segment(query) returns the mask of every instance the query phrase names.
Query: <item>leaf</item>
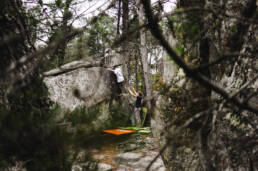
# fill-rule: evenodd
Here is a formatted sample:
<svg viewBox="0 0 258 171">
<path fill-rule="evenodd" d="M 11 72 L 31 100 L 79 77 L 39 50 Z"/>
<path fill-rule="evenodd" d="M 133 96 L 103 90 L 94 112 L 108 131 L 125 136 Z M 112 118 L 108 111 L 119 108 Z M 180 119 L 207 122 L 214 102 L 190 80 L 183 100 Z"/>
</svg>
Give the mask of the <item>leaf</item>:
<svg viewBox="0 0 258 171">
<path fill-rule="evenodd" d="M 147 113 L 147 108 L 146 107 L 142 107 L 142 109 L 143 113 Z"/>
<path fill-rule="evenodd" d="M 38 3 L 41 5 L 43 5 L 43 1 L 42 0 L 38 0 Z"/>
<path fill-rule="evenodd" d="M 55 3 L 58 8 L 62 8 L 62 0 L 55 0 Z"/>
</svg>

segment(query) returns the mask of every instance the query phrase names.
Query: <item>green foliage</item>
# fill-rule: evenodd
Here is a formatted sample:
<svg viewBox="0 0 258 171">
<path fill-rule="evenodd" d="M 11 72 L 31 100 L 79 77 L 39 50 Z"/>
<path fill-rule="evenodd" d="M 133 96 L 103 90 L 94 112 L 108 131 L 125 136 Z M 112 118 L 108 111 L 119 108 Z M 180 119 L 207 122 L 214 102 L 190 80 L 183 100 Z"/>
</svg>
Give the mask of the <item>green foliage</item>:
<svg viewBox="0 0 258 171">
<path fill-rule="evenodd" d="M 41 5 L 43 5 L 43 1 L 42 0 L 38 0 L 38 3 Z"/>
<path fill-rule="evenodd" d="M 55 5 L 59 8 L 63 8 L 64 6 L 64 2 L 63 4 L 62 0 L 55 0 Z"/>
<path fill-rule="evenodd" d="M 106 105 L 102 106 L 97 106 L 89 108 L 79 108 L 72 112 L 65 115 L 64 122 L 66 123 L 70 123 L 72 124 L 68 127 L 73 132 L 72 136 L 73 142 L 73 146 L 87 148 L 93 144 L 96 144 L 95 140 L 102 136 L 102 130 L 105 129 L 109 129 L 116 128 L 121 126 L 125 126 L 130 124 L 129 119 L 123 111 L 125 111 L 121 105 L 110 105 L 104 106 Z M 108 117 L 105 121 L 101 120 L 99 123 L 97 119 L 100 115 L 104 113 L 105 112 L 109 112 Z M 96 127 L 95 123 L 96 124 L 101 124 Z M 97 142 L 100 143 L 102 142 Z"/>
<path fill-rule="evenodd" d="M 123 112 L 126 111 L 121 105 L 116 105 L 118 106 L 113 105 L 109 107 L 110 112 L 109 117 L 106 123 L 106 126 L 110 128 L 116 128 L 121 126 L 122 125 L 126 125 L 130 123 L 129 118 L 130 117 L 126 117 L 130 115 L 131 114 L 125 113 Z"/>
<path fill-rule="evenodd" d="M 180 13 L 171 17 L 170 18 L 170 22 L 168 26 L 173 30 L 174 36 L 177 40 L 177 44 L 176 45 L 175 50 L 179 56 L 182 56 L 188 65 L 192 65 L 194 66 L 198 65 L 199 61 L 200 61 L 199 56 L 199 43 L 202 38 L 203 27 L 202 18 L 201 20 L 202 14 L 202 13 L 197 11 L 194 12 Z"/>
<path fill-rule="evenodd" d="M 134 130 L 138 133 L 151 133 L 151 131 L 150 127 L 139 127 L 141 128 L 137 127 L 119 127 L 119 129 Z"/>
<path fill-rule="evenodd" d="M 238 27 L 234 25 L 235 26 L 230 26 L 230 28 L 229 28 L 233 35 L 237 33 L 238 31 Z"/>
<path fill-rule="evenodd" d="M 9 94 L 8 98 L 9 106 L 0 105 L 0 140 L 1 138 L 0 147 L 0 160 L 2 164 L 0 168 L 4 168 L 5 166 L 17 161 L 25 161 L 25 167 L 29 170 L 67 170 L 71 169 L 70 153 L 67 148 L 70 141 L 69 134 L 64 128 L 59 126 L 55 121 L 55 117 L 59 111 L 57 107 L 54 107 L 47 97 L 47 92 L 45 87 L 40 79 L 33 76 L 31 84 L 16 90 Z"/>
<path fill-rule="evenodd" d="M 115 32 L 114 19 L 108 16 L 108 15 L 104 15 L 101 17 L 86 30 L 86 32 L 70 42 L 66 50 L 65 62 L 64 63 L 70 62 L 76 60 L 85 59 L 89 56 L 95 56 L 93 55 L 104 53 L 105 49 L 111 46 L 113 40 L 115 36 Z M 53 66 L 56 66 L 57 61 L 53 61 Z"/>
<path fill-rule="evenodd" d="M 175 50 L 178 55 L 181 56 L 184 52 L 185 51 L 183 45 L 179 44 L 176 44 Z"/>
<path fill-rule="evenodd" d="M 242 132 L 246 130 L 247 127 L 246 126 L 241 120 L 241 118 L 239 116 L 229 113 L 225 116 L 225 120 L 226 118 L 229 122 L 231 126 L 237 129 Z"/>
<path fill-rule="evenodd" d="M 181 40 L 182 41 L 191 40 L 195 40 L 200 38 L 201 34 L 201 26 L 200 19 L 198 15 L 199 14 L 193 13 L 189 13 L 186 15 L 179 15 L 176 17 L 178 21 L 180 18 L 181 20 L 182 21 L 176 24 L 175 25 L 175 31 L 177 35 L 178 35 Z M 172 22 L 174 18 L 171 18 Z"/>
<path fill-rule="evenodd" d="M 152 89 L 159 92 L 159 93 L 163 95 L 167 93 L 169 89 L 169 86 L 165 83 L 163 82 L 162 77 L 161 75 L 157 74 L 153 77 L 153 74 L 152 77 L 152 83 L 153 81 L 152 85 Z"/>
<path fill-rule="evenodd" d="M 93 107 L 89 108 L 81 107 L 83 108 L 78 108 L 73 111 L 73 112 L 66 114 L 65 119 L 67 121 L 73 124 L 71 125 L 74 126 L 80 124 L 88 124 L 92 123 L 93 120 L 97 118 L 100 113 L 101 112 L 99 107 Z"/>
<path fill-rule="evenodd" d="M 91 26 L 87 31 L 86 35 L 87 41 L 87 45 L 89 49 L 89 55 L 92 55 L 104 52 L 105 48 L 110 46 L 112 43 L 112 38 L 113 40 L 115 36 L 115 32 L 114 19 L 108 16 L 108 15 L 104 15 L 94 23 Z"/>
</svg>

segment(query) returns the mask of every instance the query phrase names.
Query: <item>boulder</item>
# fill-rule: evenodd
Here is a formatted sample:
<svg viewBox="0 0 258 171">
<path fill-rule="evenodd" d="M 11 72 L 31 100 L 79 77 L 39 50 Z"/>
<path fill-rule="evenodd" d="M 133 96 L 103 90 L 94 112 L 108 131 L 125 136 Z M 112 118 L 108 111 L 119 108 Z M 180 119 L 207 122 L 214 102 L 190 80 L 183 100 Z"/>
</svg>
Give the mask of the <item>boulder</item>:
<svg viewBox="0 0 258 171">
<path fill-rule="evenodd" d="M 115 74 L 107 69 L 106 65 L 103 65 L 103 63 L 98 61 L 82 61 L 74 61 L 52 70 L 44 73 L 44 81 L 48 89 L 49 93 L 49 98 L 54 102 L 60 106 L 62 111 L 76 112 L 78 108 L 79 109 L 86 109 L 86 113 L 90 116 L 90 120 L 88 119 L 87 124 L 80 126 L 83 128 L 87 128 L 88 131 L 94 131 L 117 125 L 121 126 L 125 126 L 129 119 L 130 114 L 132 109 L 129 105 L 129 96 L 118 97 L 117 91 L 118 93 L 118 88 Z M 61 112 L 60 116 L 58 116 L 58 120 L 63 118 L 66 112 Z"/>
<path fill-rule="evenodd" d="M 147 155 L 145 155 L 141 153 L 126 152 L 128 153 L 123 153 L 116 156 L 114 160 L 122 166 L 127 167 L 134 168 L 134 170 L 145 170 L 152 161 L 157 154 L 159 152 L 152 153 L 154 154 L 150 153 Z M 166 169 L 160 156 L 152 165 L 150 168 L 150 171 L 165 171 Z M 150 155 L 152 156 L 149 156 Z"/>
<path fill-rule="evenodd" d="M 114 160 L 118 163 L 122 164 L 126 164 L 130 162 L 135 162 L 140 160 L 141 157 L 142 159 L 142 155 L 137 153 L 128 152 L 126 153 L 120 154 L 115 157 Z"/>
<path fill-rule="evenodd" d="M 78 107 L 90 107 L 111 99 L 116 91 L 117 85 L 116 87 L 115 77 L 111 72 L 104 68 L 100 67 L 94 67 L 90 68 L 80 68 L 60 75 L 48 77 L 45 78 L 44 81 L 49 91 L 50 99 L 59 105 L 64 109 L 68 109 L 71 111 Z"/>
</svg>

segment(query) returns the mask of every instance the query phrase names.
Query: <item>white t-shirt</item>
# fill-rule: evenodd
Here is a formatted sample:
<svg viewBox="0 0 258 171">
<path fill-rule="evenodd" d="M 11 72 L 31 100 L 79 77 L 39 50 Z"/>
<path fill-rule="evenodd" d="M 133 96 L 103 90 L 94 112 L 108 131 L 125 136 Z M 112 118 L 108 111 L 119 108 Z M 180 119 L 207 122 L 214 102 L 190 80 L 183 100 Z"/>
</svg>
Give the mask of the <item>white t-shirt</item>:
<svg viewBox="0 0 258 171">
<path fill-rule="evenodd" d="M 117 78 L 117 82 L 120 83 L 124 81 L 124 79 L 121 68 L 120 67 L 116 67 L 118 68 L 115 68 L 114 73 L 116 74 Z"/>
</svg>

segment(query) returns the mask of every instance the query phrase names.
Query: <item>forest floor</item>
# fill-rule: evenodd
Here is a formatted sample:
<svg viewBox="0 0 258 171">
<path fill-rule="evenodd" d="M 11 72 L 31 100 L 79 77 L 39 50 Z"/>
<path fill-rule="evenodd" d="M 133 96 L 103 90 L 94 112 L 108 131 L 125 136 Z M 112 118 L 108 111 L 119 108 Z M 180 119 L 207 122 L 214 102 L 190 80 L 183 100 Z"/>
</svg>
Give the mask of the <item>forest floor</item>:
<svg viewBox="0 0 258 171">
<path fill-rule="evenodd" d="M 106 171 L 110 170 L 115 171 L 143 171 L 156 156 L 159 152 L 158 147 L 153 138 L 151 133 L 145 134 L 147 133 L 131 133 L 133 134 L 116 135 L 104 134 L 100 141 L 91 147 L 90 152 L 92 159 L 98 162 L 98 171 Z M 166 171 L 163 162 L 160 156 L 154 163 L 149 170 L 158 171 Z M 72 171 L 81 171 L 80 167 L 78 165 L 77 170 L 74 166 Z M 105 137 L 105 141 L 103 141 L 103 137 Z"/>
</svg>

